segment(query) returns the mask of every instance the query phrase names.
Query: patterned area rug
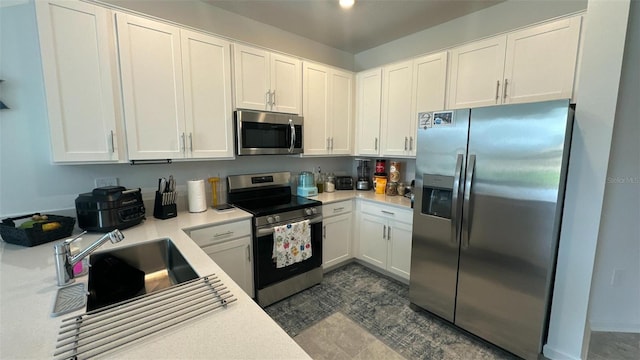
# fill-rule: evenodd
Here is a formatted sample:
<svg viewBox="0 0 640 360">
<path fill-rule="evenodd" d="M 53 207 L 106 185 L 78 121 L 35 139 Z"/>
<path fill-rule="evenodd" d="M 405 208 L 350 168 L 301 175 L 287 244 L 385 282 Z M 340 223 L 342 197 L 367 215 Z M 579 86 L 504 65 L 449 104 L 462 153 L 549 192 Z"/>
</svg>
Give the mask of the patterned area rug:
<svg viewBox="0 0 640 360">
<path fill-rule="evenodd" d="M 314 324 L 338 311 L 357 323 L 392 349 L 408 359 L 516 359 L 516 357 L 497 348 L 486 344 L 458 330 L 444 321 L 423 311 L 415 311 L 409 307 L 408 286 L 399 282 L 376 273 L 357 263 L 352 263 L 325 274 L 322 283 L 265 308 L 265 310 L 290 336 L 294 337 Z"/>
</svg>

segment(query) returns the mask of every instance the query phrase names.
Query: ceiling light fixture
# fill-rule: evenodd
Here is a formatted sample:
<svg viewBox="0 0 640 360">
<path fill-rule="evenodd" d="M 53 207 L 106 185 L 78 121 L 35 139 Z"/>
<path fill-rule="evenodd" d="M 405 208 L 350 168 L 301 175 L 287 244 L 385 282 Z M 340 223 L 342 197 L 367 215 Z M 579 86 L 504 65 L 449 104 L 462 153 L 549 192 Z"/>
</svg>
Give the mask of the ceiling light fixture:
<svg viewBox="0 0 640 360">
<path fill-rule="evenodd" d="M 342 8 L 347 9 L 351 8 L 354 4 L 355 0 L 339 0 L 339 3 Z"/>
</svg>

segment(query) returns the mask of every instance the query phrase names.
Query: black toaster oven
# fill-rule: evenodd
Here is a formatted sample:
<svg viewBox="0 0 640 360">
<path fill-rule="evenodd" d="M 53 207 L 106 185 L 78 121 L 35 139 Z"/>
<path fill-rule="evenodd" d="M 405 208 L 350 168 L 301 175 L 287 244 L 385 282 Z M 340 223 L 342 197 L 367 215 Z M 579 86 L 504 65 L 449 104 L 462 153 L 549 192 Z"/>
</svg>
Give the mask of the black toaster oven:
<svg viewBox="0 0 640 360">
<path fill-rule="evenodd" d="M 336 180 L 336 190 L 353 190 L 354 188 L 354 182 L 352 177 L 348 176 L 337 176 L 335 182 Z"/>
<path fill-rule="evenodd" d="M 141 223 L 145 218 L 145 208 L 143 203 L 140 188 L 127 190 L 124 186 L 107 186 L 93 189 L 92 192 L 80 194 L 75 201 L 78 225 L 81 229 L 89 231 L 104 232 L 111 231 L 115 229 L 125 229 Z"/>
</svg>

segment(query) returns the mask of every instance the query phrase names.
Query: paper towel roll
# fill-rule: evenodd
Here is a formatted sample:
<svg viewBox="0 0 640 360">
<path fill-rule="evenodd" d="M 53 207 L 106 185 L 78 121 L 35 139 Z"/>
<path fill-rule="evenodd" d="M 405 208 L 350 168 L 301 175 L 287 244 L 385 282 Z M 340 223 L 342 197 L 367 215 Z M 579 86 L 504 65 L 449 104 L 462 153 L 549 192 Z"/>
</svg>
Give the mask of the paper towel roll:
<svg viewBox="0 0 640 360">
<path fill-rule="evenodd" d="M 195 213 L 200 212 L 206 211 L 207 208 L 206 203 L 205 185 L 204 180 L 193 180 L 187 181 L 188 203 L 189 212 Z"/>
</svg>

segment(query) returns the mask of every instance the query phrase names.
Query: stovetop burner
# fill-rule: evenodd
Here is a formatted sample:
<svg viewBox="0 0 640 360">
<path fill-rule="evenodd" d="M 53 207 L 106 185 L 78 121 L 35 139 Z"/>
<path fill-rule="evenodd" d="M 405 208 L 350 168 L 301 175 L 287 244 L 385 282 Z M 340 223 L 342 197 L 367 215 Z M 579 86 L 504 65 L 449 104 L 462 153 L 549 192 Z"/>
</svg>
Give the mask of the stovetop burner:
<svg viewBox="0 0 640 360">
<path fill-rule="evenodd" d="M 265 216 L 289 211 L 314 207 L 321 206 L 322 202 L 295 195 L 292 195 L 290 181 L 292 175 L 288 172 L 275 173 L 244 175 L 228 176 L 227 181 L 228 197 L 227 201 L 237 207 L 251 213 L 257 217 Z"/>
</svg>

